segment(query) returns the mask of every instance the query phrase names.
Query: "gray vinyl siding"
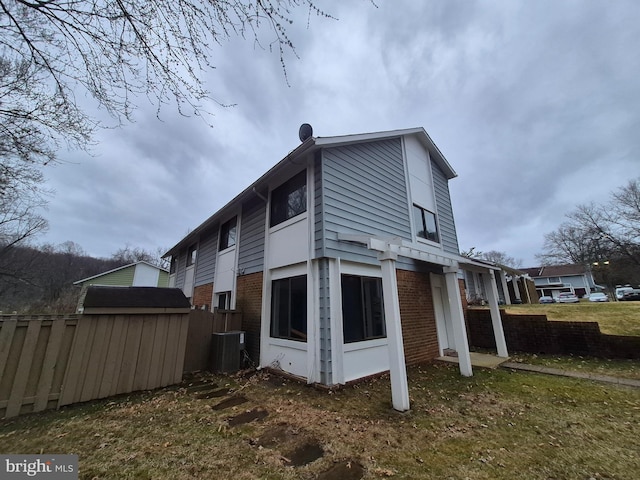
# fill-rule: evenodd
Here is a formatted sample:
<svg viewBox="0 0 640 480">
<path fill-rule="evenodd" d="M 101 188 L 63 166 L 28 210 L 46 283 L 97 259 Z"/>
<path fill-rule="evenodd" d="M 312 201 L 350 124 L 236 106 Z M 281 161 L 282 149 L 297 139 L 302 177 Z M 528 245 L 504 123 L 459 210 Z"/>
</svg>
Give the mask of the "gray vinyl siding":
<svg viewBox="0 0 640 480">
<path fill-rule="evenodd" d="M 240 232 L 238 266 L 239 271 L 244 274 L 255 273 L 263 271 L 264 267 L 265 233 L 266 209 L 266 203 L 262 200 L 258 198 L 243 205 Z"/>
<path fill-rule="evenodd" d="M 186 261 L 187 253 L 186 249 L 179 252 L 177 257 L 176 268 L 176 280 L 175 287 L 182 289 L 184 286 L 186 265 Z"/>
<path fill-rule="evenodd" d="M 389 140 L 325 149 L 323 153 L 322 184 L 323 198 L 322 213 L 324 232 L 321 256 L 340 257 L 347 260 L 377 263 L 377 254 L 361 246 L 337 241 L 338 233 L 361 234 L 373 236 L 411 238 L 411 231 L 401 142 L 399 138 Z"/>
<path fill-rule="evenodd" d="M 314 214 L 314 230 L 315 246 L 314 244 L 316 258 L 322 256 L 323 240 L 323 209 L 322 186 L 322 155 L 319 151 L 314 158 L 314 194 L 313 198 Z"/>
<path fill-rule="evenodd" d="M 441 243 L 444 251 L 450 253 L 459 254 L 459 249 L 450 194 L 449 190 L 448 181 L 444 174 L 435 162 L 431 161 L 431 165 L 439 226 Z"/>
<path fill-rule="evenodd" d="M 319 262 L 319 276 L 318 280 L 319 286 L 319 305 L 320 347 L 320 367 L 321 383 L 328 384 L 332 372 L 331 355 L 331 339 L 330 322 L 331 318 L 330 303 L 330 285 L 328 259 L 322 258 Z"/>
<path fill-rule="evenodd" d="M 218 229 L 216 228 L 203 234 L 200 239 L 196 261 L 196 270 L 194 278 L 194 286 L 204 285 L 213 282 L 214 280 L 218 240 Z"/>
</svg>

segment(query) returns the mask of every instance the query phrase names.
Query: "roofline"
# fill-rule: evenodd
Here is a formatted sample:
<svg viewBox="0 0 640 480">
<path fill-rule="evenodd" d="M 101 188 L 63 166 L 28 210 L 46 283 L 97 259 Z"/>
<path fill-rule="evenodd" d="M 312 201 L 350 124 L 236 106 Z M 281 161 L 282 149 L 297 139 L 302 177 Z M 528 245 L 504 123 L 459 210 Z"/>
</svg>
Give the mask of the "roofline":
<svg viewBox="0 0 640 480">
<path fill-rule="evenodd" d="M 249 195 L 257 195 L 255 189 L 263 183 L 287 162 L 298 158 L 304 154 L 315 151 L 321 148 L 327 148 L 378 140 L 414 135 L 417 137 L 434 158 L 436 162 L 443 170 L 447 179 L 455 178 L 457 174 L 434 143 L 422 126 L 414 128 L 348 135 L 323 137 L 309 137 L 261 176 L 227 203 L 185 236 L 161 257 L 165 258 L 173 255 L 178 251 L 194 242 L 202 231 L 207 229 L 222 217 L 231 206 Z"/>
<path fill-rule="evenodd" d="M 143 263 L 150 266 L 162 271 L 169 273 L 168 270 L 143 260 L 135 262 L 119 267 L 113 269 L 105 272 L 100 273 L 96 275 L 92 276 L 73 282 L 73 285 L 77 285 L 96 278 L 118 271 L 138 264 Z"/>
</svg>

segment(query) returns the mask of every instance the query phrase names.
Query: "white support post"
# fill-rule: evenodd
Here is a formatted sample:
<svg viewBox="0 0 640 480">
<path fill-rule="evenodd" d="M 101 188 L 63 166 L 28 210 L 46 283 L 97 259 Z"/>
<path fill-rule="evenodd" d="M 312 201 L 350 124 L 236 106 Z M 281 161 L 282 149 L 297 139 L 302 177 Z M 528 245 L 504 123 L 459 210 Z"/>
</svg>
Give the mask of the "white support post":
<svg viewBox="0 0 640 480">
<path fill-rule="evenodd" d="M 499 274 L 503 290 L 506 305 L 511 305 L 511 300 L 510 296 L 505 272 L 502 270 L 500 270 Z M 518 297 L 519 299 L 519 293 L 517 292 L 517 288 L 514 288 L 514 293 L 517 299 Z"/>
<path fill-rule="evenodd" d="M 463 376 L 471 376 L 473 375 L 467 336 L 457 272 L 459 267 L 455 267 L 445 267 L 444 269 L 447 293 L 448 297 L 456 351 L 457 351 L 460 371 Z"/>
<path fill-rule="evenodd" d="M 406 411 L 410 409 L 410 404 L 401 323 L 397 285 L 396 266 L 397 254 L 390 252 L 385 252 L 380 255 L 382 279 L 385 321 L 388 344 L 390 375 L 392 394 L 392 404 L 394 409 L 400 411 Z"/>
<path fill-rule="evenodd" d="M 498 304 L 497 289 L 494 270 L 490 270 L 488 276 L 483 276 L 485 280 L 485 289 L 487 293 L 491 316 L 492 323 L 498 356 L 503 357 L 508 357 L 508 353 Z"/>
</svg>

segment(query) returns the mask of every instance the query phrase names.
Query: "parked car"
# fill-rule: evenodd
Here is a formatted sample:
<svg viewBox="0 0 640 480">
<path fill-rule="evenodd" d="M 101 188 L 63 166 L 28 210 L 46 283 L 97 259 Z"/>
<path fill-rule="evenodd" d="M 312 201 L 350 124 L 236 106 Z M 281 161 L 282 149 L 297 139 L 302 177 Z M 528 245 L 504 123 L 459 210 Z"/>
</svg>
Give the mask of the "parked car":
<svg viewBox="0 0 640 480">
<path fill-rule="evenodd" d="M 553 297 L 549 296 L 543 296 L 539 298 L 539 303 L 542 304 L 548 304 L 555 303 L 555 301 Z"/>
<path fill-rule="evenodd" d="M 607 302 L 610 300 L 609 299 L 606 294 L 605 294 L 601 292 L 594 292 L 596 293 L 591 293 L 588 298 L 590 302 Z"/>
<path fill-rule="evenodd" d="M 626 292 L 630 292 L 634 290 L 633 289 L 630 285 L 622 287 L 617 287 L 615 291 L 615 293 L 617 300 L 623 300 L 623 297 Z"/>
<path fill-rule="evenodd" d="M 622 299 L 624 301 L 636 301 L 640 300 L 640 289 L 633 289 L 630 291 L 626 291 L 623 296 Z"/>
<path fill-rule="evenodd" d="M 568 292 L 564 292 L 559 294 L 558 301 L 560 303 L 577 303 L 579 302 L 579 298 L 573 293 Z"/>
</svg>

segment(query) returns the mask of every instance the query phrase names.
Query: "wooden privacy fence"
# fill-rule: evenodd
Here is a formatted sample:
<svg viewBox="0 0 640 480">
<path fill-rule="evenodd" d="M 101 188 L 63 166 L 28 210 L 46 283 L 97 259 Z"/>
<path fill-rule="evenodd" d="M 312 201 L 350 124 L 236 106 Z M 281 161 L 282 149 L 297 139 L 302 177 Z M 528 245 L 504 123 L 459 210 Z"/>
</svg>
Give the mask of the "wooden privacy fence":
<svg viewBox="0 0 640 480">
<path fill-rule="evenodd" d="M 134 391 L 151 389 L 178 383 L 182 380 L 189 316 L 185 313 L 64 315 L 60 316 L 0 316 L 0 417 L 8 418 L 13 416 Z"/>
</svg>

